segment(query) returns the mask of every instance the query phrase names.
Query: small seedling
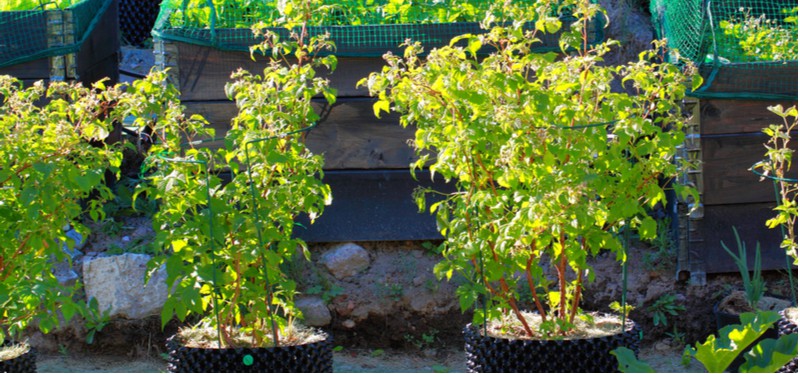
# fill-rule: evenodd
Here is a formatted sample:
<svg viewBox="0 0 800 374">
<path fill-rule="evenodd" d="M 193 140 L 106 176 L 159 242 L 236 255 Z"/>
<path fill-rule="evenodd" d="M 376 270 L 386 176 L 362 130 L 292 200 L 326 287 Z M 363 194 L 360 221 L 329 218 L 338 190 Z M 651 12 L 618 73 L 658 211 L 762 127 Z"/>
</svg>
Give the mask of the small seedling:
<svg viewBox="0 0 800 374">
<path fill-rule="evenodd" d="M 370 356 L 375 358 L 384 356 L 385 352 L 383 349 L 376 349 L 372 351 L 371 350 Z"/>
</svg>

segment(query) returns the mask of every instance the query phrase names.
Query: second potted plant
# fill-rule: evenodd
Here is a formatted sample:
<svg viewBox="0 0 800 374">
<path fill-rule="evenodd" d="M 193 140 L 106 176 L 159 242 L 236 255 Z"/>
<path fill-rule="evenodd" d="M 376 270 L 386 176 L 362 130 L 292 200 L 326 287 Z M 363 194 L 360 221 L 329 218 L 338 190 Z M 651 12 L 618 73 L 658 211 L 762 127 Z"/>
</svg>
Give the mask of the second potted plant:
<svg viewBox="0 0 800 374">
<path fill-rule="evenodd" d="M 678 101 L 685 95 L 687 74 L 673 65 L 650 62 L 658 57 L 655 51 L 642 52 L 639 60 L 616 68 L 599 64 L 615 42 L 609 41 L 596 45 L 588 44 L 588 23 L 600 10 L 599 5 L 578 1 L 539 1 L 521 8 L 503 1 L 485 24 L 490 30 L 487 34 L 456 37 L 448 47 L 431 50 L 423 60 L 418 43 L 409 45 L 403 56 L 386 55 L 387 67 L 362 81 L 378 99 L 375 111 L 399 111 L 402 125 L 417 127 L 413 143 L 421 159 L 412 167 L 429 169 L 432 174 L 453 182 L 459 190 L 430 205 L 445 238 L 442 248 L 444 259 L 434 270 L 447 279 L 458 276 L 467 280 L 457 290 L 463 311 L 474 307 L 474 322 L 465 329 L 468 370 L 475 371 L 615 371 L 617 362 L 608 352 L 617 346 L 638 347 L 639 331 L 634 323 L 624 318 L 581 310 L 582 294 L 595 275 L 588 259 L 607 250 L 621 262 L 626 261 L 623 233 L 638 233 L 643 239 L 656 237 L 656 221 L 648 215 L 648 209 L 666 201 L 664 181 L 679 175 L 681 168 L 673 158 L 684 137 Z M 542 33 L 561 30 L 560 14 L 569 13 L 574 21 L 559 41 L 564 55 L 532 52 Z M 632 94 L 611 90 L 616 76 Z M 679 196 L 697 195 L 691 188 L 675 185 Z M 421 208 L 427 203 L 425 190 L 416 195 Z M 524 20 L 535 20 L 535 30 L 524 30 Z M 488 56 L 479 56 L 479 51 L 492 50 Z"/>
<path fill-rule="evenodd" d="M 226 87 L 229 97 L 236 102 L 239 112 L 225 138 L 225 147 L 219 149 L 197 148 L 182 135 L 202 138 L 210 135 L 202 121 L 185 121 L 180 117 L 155 132 L 164 137 L 151 158 L 158 167 L 146 192 L 161 202 L 161 207 L 154 220 L 158 234 L 156 240 L 165 253 L 152 261 L 153 267 L 165 265 L 171 290 L 161 315 L 164 324 L 175 315 L 182 321 L 191 315 L 203 316 L 198 324 L 183 329 L 168 341 L 170 371 L 323 372 L 332 371 L 332 340 L 329 334 L 299 325 L 301 314 L 295 307 L 296 282 L 285 274 L 285 266 L 299 250 L 307 259 L 309 255 L 305 242 L 292 234 L 297 216 L 306 213 L 313 222 L 331 201 L 330 188 L 321 181 L 323 158 L 310 152 L 304 144 L 305 133 L 314 126 L 318 118 L 311 105 L 311 98 L 320 94 L 332 103 L 336 98 L 326 79 L 315 76 L 315 68 L 324 65 L 331 70 L 336 65 L 334 56 L 312 58 L 331 44 L 323 37 L 306 37 L 303 16 L 313 10 L 315 2 L 303 0 L 281 9 L 288 28 L 301 31 L 291 40 L 282 41 L 262 24 L 254 26 L 254 32 L 266 40 L 251 52 L 273 53 L 273 57 L 260 76 L 241 70 L 231 75 L 235 81 Z M 231 173 L 231 181 L 223 184 L 219 171 Z M 291 50 L 297 62 L 287 63 L 283 56 Z"/>
</svg>

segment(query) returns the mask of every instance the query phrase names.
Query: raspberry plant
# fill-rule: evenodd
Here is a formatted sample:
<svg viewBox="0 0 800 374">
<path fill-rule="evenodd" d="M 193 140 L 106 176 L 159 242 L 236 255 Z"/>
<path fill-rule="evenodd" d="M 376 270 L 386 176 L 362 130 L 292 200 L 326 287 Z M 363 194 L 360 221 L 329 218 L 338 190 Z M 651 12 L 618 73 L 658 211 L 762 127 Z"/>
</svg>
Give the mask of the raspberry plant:
<svg viewBox="0 0 800 374">
<path fill-rule="evenodd" d="M 420 44 L 409 44 L 403 56 L 385 55 L 387 66 L 362 81 L 377 98 L 375 114 L 392 110 L 400 113 L 402 126 L 417 126 L 414 146 L 420 158 L 411 168 L 430 170 L 431 174 L 456 184 L 455 194 L 420 189 L 416 199 L 422 209 L 430 192 L 443 198 L 429 206 L 445 239 L 441 249 L 445 259 L 434 268 L 439 277 L 450 278 L 457 274 L 473 281 L 460 285 L 458 294 L 463 311 L 480 302 L 484 305 L 473 310 L 476 325 L 515 314 L 522 336 L 558 337 L 570 334 L 576 318 L 590 318 L 579 308 L 585 285 L 595 278 L 587 259 L 607 249 L 621 262 L 627 257 L 619 233 L 627 229 L 648 240 L 656 236 L 657 222 L 647 214 L 649 209 L 666 202 L 666 181 L 682 172 L 674 160 L 676 149 L 684 141 L 683 120 L 679 103 L 686 91 L 687 74 L 676 66 L 658 62 L 656 51 L 643 51 L 637 61 L 619 67 L 602 65 L 603 57 L 617 42 L 611 41 L 589 45 L 589 24 L 600 8 L 588 1 L 539 1 L 520 8 L 509 2 L 498 2 L 500 18 L 488 17 L 483 24 L 490 31 L 483 35 L 464 35 L 453 39 L 449 46 L 431 50 L 423 59 Z M 574 20 L 560 36 L 562 55 L 532 51 L 542 34 L 561 31 L 563 13 L 572 13 Z M 537 332 L 521 315 L 521 301 L 533 303 L 543 320 Z M 697 195 L 693 189 L 675 185 L 679 196 Z M 614 79 L 619 78 L 629 93 L 612 90 Z M 520 287 L 526 287 L 530 299 L 520 301 Z M 534 20 L 534 30 L 524 29 L 525 20 Z M 548 275 L 556 279 L 552 287 Z"/>
<path fill-rule="evenodd" d="M 103 217 L 102 202 L 114 197 L 104 183 L 107 169 L 117 174 L 123 157 L 117 147 L 102 144 L 112 129 L 111 100 L 117 90 L 106 90 L 101 81 L 92 89 L 56 81 L 47 87 L 40 81 L 27 88 L 22 88 L 22 82 L 9 76 L 0 76 L 0 191 L 0 309 L 0 344 L 8 337 L 18 340 L 24 329 L 35 323 L 42 332 L 48 333 L 60 325 L 59 310 L 67 322 L 79 314 L 86 317 L 89 310 L 86 304 L 72 299 L 77 286 L 60 285 L 52 270 L 53 262 L 70 259 L 62 250 L 62 244 L 70 241 L 62 230 L 65 225 L 70 225 L 85 237 L 89 230 L 80 222 L 85 213 L 95 220 Z"/>
<path fill-rule="evenodd" d="M 214 328 L 218 347 L 293 345 L 287 330 L 298 313 L 293 303 L 297 283 L 285 274 L 282 265 L 291 260 L 299 250 L 307 259 L 309 255 L 305 242 L 293 236 L 296 216 L 305 212 L 314 221 L 331 201 L 330 187 L 321 182 L 323 157 L 311 153 L 304 144 L 305 132 L 314 126 L 319 118 L 311 104 L 313 96 L 322 95 L 331 105 L 335 100 L 335 92 L 324 78 L 316 76 L 315 70 L 321 66 L 333 70 L 337 61 L 334 56 L 316 57 L 317 53 L 333 46 L 323 37 L 307 37 L 305 30 L 308 15 L 319 5 L 319 1 L 289 1 L 280 9 L 285 27 L 298 30 L 291 40 L 281 40 L 263 24 L 253 25 L 253 32 L 265 42 L 251 48 L 252 52 L 273 56 L 259 76 L 240 69 L 232 74 L 233 82 L 226 86 L 227 95 L 235 101 L 239 111 L 224 139 L 224 147 L 219 149 L 199 148 L 190 141 L 211 135 L 200 118 L 185 120 L 176 109 L 174 119 L 154 127 L 165 139 L 153 148 L 152 165 L 157 168 L 151 177 L 152 183 L 143 190 L 162 204 L 154 219 L 157 234 L 156 242 L 163 252 L 152 261 L 153 268 L 165 264 L 171 291 L 162 312 L 163 324 L 175 316 L 182 321 L 192 314 L 203 316 L 201 324 Z M 171 105 L 179 107 L 174 87 L 166 85 Z M 225 185 L 218 174 L 221 170 L 230 171 L 231 181 Z"/>
</svg>

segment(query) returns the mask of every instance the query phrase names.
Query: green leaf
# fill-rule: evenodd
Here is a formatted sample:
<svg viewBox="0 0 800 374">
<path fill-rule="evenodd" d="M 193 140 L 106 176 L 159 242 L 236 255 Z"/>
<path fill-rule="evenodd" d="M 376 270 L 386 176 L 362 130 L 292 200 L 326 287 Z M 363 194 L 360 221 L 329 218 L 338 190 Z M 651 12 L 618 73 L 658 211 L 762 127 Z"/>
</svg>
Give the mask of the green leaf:
<svg viewBox="0 0 800 374">
<path fill-rule="evenodd" d="M 390 109 L 390 102 L 387 100 L 377 100 L 373 106 L 374 114 L 376 118 L 380 118 L 381 111 L 383 111 L 389 113 Z"/>
<path fill-rule="evenodd" d="M 739 368 L 739 372 L 754 373 L 771 373 L 775 372 L 796 357 L 798 352 L 797 347 L 798 337 L 796 333 L 780 336 L 779 340 L 771 339 L 763 339 L 754 347 L 744 355 L 745 361 Z"/>
<path fill-rule="evenodd" d="M 626 347 L 619 347 L 609 352 L 616 357 L 618 364 L 618 371 L 625 373 L 654 373 L 655 371 L 649 364 L 638 359 L 633 351 Z"/>
</svg>

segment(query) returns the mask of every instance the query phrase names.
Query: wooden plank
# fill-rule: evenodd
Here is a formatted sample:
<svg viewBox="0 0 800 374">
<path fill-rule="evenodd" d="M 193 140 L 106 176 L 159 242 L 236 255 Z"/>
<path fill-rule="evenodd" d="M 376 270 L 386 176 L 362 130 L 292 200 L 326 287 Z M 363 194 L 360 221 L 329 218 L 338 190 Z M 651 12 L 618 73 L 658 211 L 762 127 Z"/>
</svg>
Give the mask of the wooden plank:
<svg viewBox="0 0 800 374">
<path fill-rule="evenodd" d="M 770 106 L 781 104 L 786 108 L 797 105 L 797 101 L 778 101 L 748 100 L 700 99 L 701 123 L 701 135 L 743 133 L 758 132 L 772 124 L 780 123 L 783 119 L 766 109 Z"/>
<path fill-rule="evenodd" d="M 737 269 L 729 254 L 725 252 L 720 243 L 721 240 L 732 250 L 736 253 L 736 242 L 733 234 L 732 227 L 736 227 L 740 236 L 745 243 L 748 253 L 748 264 L 752 267 L 756 243 L 760 243 L 762 262 L 762 269 L 769 270 L 786 269 L 786 258 L 784 250 L 779 248 L 781 237 L 779 228 L 769 229 L 765 226 L 765 221 L 775 215 L 773 211 L 774 203 L 763 203 L 759 204 L 743 204 L 716 206 L 705 206 L 704 217 L 699 224 L 700 235 L 704 238 L 702 243 L 697 243 L 695 249 L 704 259 L 706 273 L 712 274 L 717 273 L 736 272 Z"/>
<path fill-rule="evenodd" d="M 455 190 L 452 186 L 444 183 L 441 178 L 431 181 L 429 172 L 421 171 L 416 174 L 418 180 L 414 180 L 408 170 L 372 170 L 370 171 L 335 171 L 326 173 L 323 180 L 331 186 L 333 199 L 331 204 L 311 226 L 306 218 L 298 219 L 303 226 L 296 229 L 295 234 L 309 242 L 375 241 L 420 240 L 434 240 L 442 238 L 436 227 L 435 218 L 426 212 L 420 213 L 413 199 L 412 192 L 419 186 L 431 187 L 443 192 L 449 192 Z"/>
<path fill-rule="evenodd" d="M 323 115 L 319 125 L 309 133 L 306 141 L 310 149 L 325 156 L 325 170 L 355 169 L 408 169 L 409 165 L 417 159 L 407 140 L 414 138 L 414 128 L 401 128 L 397 114 L 385 115 L 380 119 L 375 118 L 372 107 L 374 100 L 362 98 L 338 99 L 333 106 L 323 109 L 322 101 L 317 101 L 315 105 Z M 202 114 L 216 130 L 216 137 L 223 137 L 230 127 L 230 120 L 238 114 L 234 103 L 229 101 L 215 101 L 211 102 L 184 102 L 188 114 Z M 210 147 L 217 147 L 222 145 L 210 143 Z"/>
<path fill-rule="evenodd" d="M 775 201 L 773 186 L 770 181 L 759 182 L 759 177 L 748 170 L 755 163 L 765 158 L 766 149 L 763 144 L 769 139 L 766 135 L 758 133 L 736 135 L 708 136 L 701 138 L 701 145 L 703 152 L 703 181 L 704 185 L 703 200 L 705 205 L 714 205 L 771 202 Z M 797 156 L 796 152 L 792 163 L 793 167 L 790 175 L 797 175 Z M 795 142 L 793 149 L 798 149 Z"/>
<path fill-rule="evenodd" d="M 49 58 L 41 58 L 35 60 L 0 68 L 0 75 L 8 75 L 16 77 L 22 80 L 32 80 L 32 81 L 44 79 L 49 79 L 50 75 L 50 69 Z"/>
<path fill-rule="evenodd" d="M 791 61 L 782 65 L 751 63 L 721 65 L 711 85 L 707 91 L 711 93 L 717 92 L 724 93 L 738 93 L 747 92 L 794 96 L 798 96 L 798 66 L 797 61 Z"/>
<path fill-rule="evenodd" d="M 87 39 L 81 46 L 76 55 L 76 66 L 78 78 L 85 86 L 89 86 L 96 81 L 106 76 L 111 78 L 111 83 L 116 83 L 119 79 L 118 67 L 119 63 L 119 17 L 118 0 L 113 0 L 103 15 L 101 15 L 98 23 Z"/>
<path fill-rule="evenodd" d="M 225 84 L 231 81 L 230 77 L 231 73 L 240 67 L 255 74 L 261 74 L 265 65 L 266 58 L 262 57 L 253 62 L 248 53 L 240 52 L 223 51 L 210 47 L 174 42 L 178 49 L 179 85 L 181 92 L 181 99 L 185 101 L 202 101 L 227 100 L 224 90 Z M 379 71 L 384 64 L 382 58 L 339 57 L 336 71 L 332 74 L 324 70 L 319 71 L 317 75 L 330 79 L 332 87 L 338 89 L 338 97 L 364 97 L 368 96 L 367 88 L 356 89 L 356 84 L 360 79 L 368 76 L 370 72 Z"/>
</svg>

